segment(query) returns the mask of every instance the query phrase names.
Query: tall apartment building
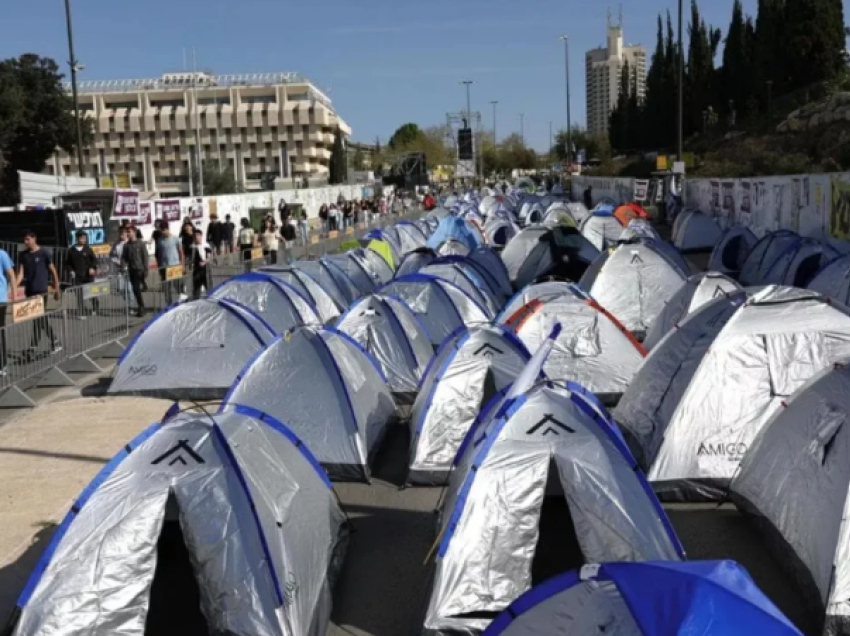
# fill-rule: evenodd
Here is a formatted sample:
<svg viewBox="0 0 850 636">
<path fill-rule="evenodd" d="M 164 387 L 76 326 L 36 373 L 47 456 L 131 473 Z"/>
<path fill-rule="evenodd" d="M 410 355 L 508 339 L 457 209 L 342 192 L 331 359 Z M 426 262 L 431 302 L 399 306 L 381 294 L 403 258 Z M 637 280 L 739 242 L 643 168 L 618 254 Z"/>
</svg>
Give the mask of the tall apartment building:
<svg viewBox="0 0 850 636">
<path fill-rule="evenodd" d="M 607 30 L 607 45 L 587 52 L 586 61 L 587 127 L 591 133 L 604 133 L 608 131 L 610 113 L 615 107 L 619 98 L 621 74 L 624 64 L 628 62 L 632 78 L 637 80 L 637 90 L 639 99 L 644 99 L 646 88 L 647 58 L 645 47 L 639 45 L 624 45 L 622 19 L 622 13 L 618 25 L 614 25 L 609 11 Z"/>
<path fill-rule="evenodd" d="M 197 169 L 196 137 L 200 146 L 201 160 L 232 168 L 238 182 L 248 191 L 260 189 L 271 178 L 284 184 L 296 180 L 327 178 L 332 148 L 337 128 L 347 137 L 352 130 L 334 111 L 330 100 L 307 80 L 293 73 L 214 76 L 204 73 L 170 73 L 151 80 L 90 81 L 78 83 L 78 100 L 82 115 L 93 120 L 94 142 L 83 151 L 86 176 L 127 173 L 135 188 L 171 196 L 190 194 L 190 175 Z M 59 150 L 47 167 L 50 174 L 77 175 L 76 156 Z"/>
</svg>

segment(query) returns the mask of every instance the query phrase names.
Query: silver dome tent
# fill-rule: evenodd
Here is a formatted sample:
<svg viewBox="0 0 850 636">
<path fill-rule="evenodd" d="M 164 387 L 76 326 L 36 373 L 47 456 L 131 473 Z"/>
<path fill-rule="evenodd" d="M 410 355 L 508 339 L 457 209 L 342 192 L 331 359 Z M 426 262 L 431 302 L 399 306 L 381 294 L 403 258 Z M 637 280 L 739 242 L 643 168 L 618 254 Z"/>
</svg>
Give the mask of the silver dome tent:
<svg viewBox="0 0 850 636">
<path fill-rule="evenodd" d="M 340 315 L 347 305 L 341 297 L 337 299 L 323 287 L 310 275 L 300 269 L 277 265 L 264 267 L 257 271 L 269 274 L 298 290 L 312 305 L 317 311 L 323 323 L 329 323 Z"/>
<path fill-rule="evenodd" d="M 369 480 L 369 463 L 378 449 L 388 426 L 396 421 L 396 406 L 382 370 L 372 356 L 348 335 L 333 328 L 302 327 L 277 339 L 241 371 L 221 407 L 223 411 L 238 405 L 258 409 L 286 422 L 290 428 L 311 450 L 334 480 Z"/>
<path fill-rule="evenodd" d="M 212 299 L 195 301 L 173 306 L 153 318 L 132 340 L 120 358 L 108 394 L 113 395 L 138 395 L 171 399 L 217 400 L 223 397 L 245 363 L 274 340 L 277 334 L 263 319 L 251 310 L 230 300 Z"/>
<path fill-rule="evenodd" d="M 153 426 L 125 446 L 80 495 L 54 535 L 18 601 L 16 636 L 54 635 L 59 636 L 142 636 L 159 624 L 187 623 L 205 633 L 275 636 L 322 636 L 330 621 L 332 583 L 341 566 L 347 541 L 347 527 L 327 478 L 305 445 L 282 423 L 258 411 L 241 409 L 216 416 L 182 413 Z"/>
<path fill-rule="evenodd" d="M 232 300 L 252 310 L 261 317 L 278 333 L 283 333 L 298 326 L 308 324 L 319 324 L 323 322 L 314 307 L 292 286 L 268 273 L 254 272 L 232 277 L 209 291 L 208 298 Z"/>
<path fill-rule="evenodd" d="M 714 247 L 707 266 L 710 271 L 716 271 L 737 278 L 740 273 L 746 259 L 753 247 L 758 243 L 758 239 L 749 228 L 741 226 L 735 226 L 726 230 Z"/>
</svg>

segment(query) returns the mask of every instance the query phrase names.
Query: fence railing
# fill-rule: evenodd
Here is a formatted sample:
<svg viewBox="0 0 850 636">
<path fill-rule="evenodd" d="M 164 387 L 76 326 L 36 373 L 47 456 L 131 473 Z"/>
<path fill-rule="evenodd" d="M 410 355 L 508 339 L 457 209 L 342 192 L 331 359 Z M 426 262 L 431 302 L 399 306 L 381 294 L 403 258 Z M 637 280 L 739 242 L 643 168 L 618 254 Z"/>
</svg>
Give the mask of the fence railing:
<svg viewBox="0 0 850 636">
<path fill-rule="evenodd" d="M 0 306 L 0 408 L 32 408 L 36 404 L 25 392 L 28 388 L 73 386 L 77 383 L 68 375 L 75 373 L 100 373 L 104 370 L 88 355 L 98 349 L 104 357 L 118 358 L 122 350 L 119 342 L 146 319 L 173 304 L 202 297 L 213 287 L 234 276 L 258 269 L 272 261 L 272 255 L 255 249 L 248 256 L 239 252 L 214 256 L 203 275 L 181 266 L 149 271 L 143 280 L 138 280 L 138 299 L 128 273 L 114 273 L 96 282 L 67 288 L 57 301 L 53 296 L 41 296 Z M 292 242 L 274 256 L 277 263 L 316 258 L 338 251 L 344 243 L 358 240 L 365 232 L 422 216 L 421 210 L 404 216 L 388 215 L 334 234 Z M 145 311 L 140 313 L 139 298 Z"/>
</svg>

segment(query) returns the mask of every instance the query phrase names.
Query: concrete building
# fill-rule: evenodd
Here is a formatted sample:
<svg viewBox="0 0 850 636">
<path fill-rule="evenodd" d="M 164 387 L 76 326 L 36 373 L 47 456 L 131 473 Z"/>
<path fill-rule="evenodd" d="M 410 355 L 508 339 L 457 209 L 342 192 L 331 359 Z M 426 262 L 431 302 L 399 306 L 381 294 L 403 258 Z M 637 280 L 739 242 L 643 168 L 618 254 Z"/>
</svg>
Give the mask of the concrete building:
<svg viewBox="0 0 850 636">
<path fill-rule="evenodd" d="M 158 79 L 79 82 L 78 86 L 81 114 L 93 120 L 94 141 L 84 152 L 86 177 L 128 173 L 132 187 L 169 196 L 188 195 L 192 189 L 190 176 L 197 169 L 198 157 L 196 143 L 200 144 L 200 160 L 232 168 L 238 182 L 248 191 L 261 189 L 273 182 L 276 188 L 292 187 L 294 181 L 320 183 L 327 178 L 335 131 L 339 128 L 346 137 L 352 130 L 335 112 L 329 99 L 309 81 L 294 73 L 213 76 L 205 73 L 167 73 Z M 76 157 L 59 150 L 48 166 L 48 173 L 60 176 L 77 174 Z"/>
<path fill-rule="evenodd" d="M 587 52 L 586 61 L 587 127 L 591 133 L 607 133 L 610 114 L 617 104 L 620 90 L 620 80 L 625 63 L 628 62 L 633 81 L 636 77 L 639 100 L 644 98 L 646 89 L 647 57 L 645 48 L 640 45 L 624 45 L 622 13 L 618 25 L 614 25 L 609 11 L 607 30 L 607 43 L 605 47 L 597 48 Z"/>
</svg>

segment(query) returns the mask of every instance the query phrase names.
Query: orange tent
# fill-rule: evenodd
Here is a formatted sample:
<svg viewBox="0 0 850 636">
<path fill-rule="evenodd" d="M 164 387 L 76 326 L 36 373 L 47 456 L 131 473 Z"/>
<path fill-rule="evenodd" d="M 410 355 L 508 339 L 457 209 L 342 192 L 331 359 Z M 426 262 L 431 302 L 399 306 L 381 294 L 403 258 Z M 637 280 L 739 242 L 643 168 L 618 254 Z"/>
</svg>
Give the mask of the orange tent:
<svg viewBox="0 0 850 636">
<path fill-rule="evenodd" d="M 644 208 L 636 203 L 628 203 L 617 207 L 613 214 L 624 227 L 628 225 L 631 220 L 639 218 L 647 220 L 648 216 Z"/>
</svg>

